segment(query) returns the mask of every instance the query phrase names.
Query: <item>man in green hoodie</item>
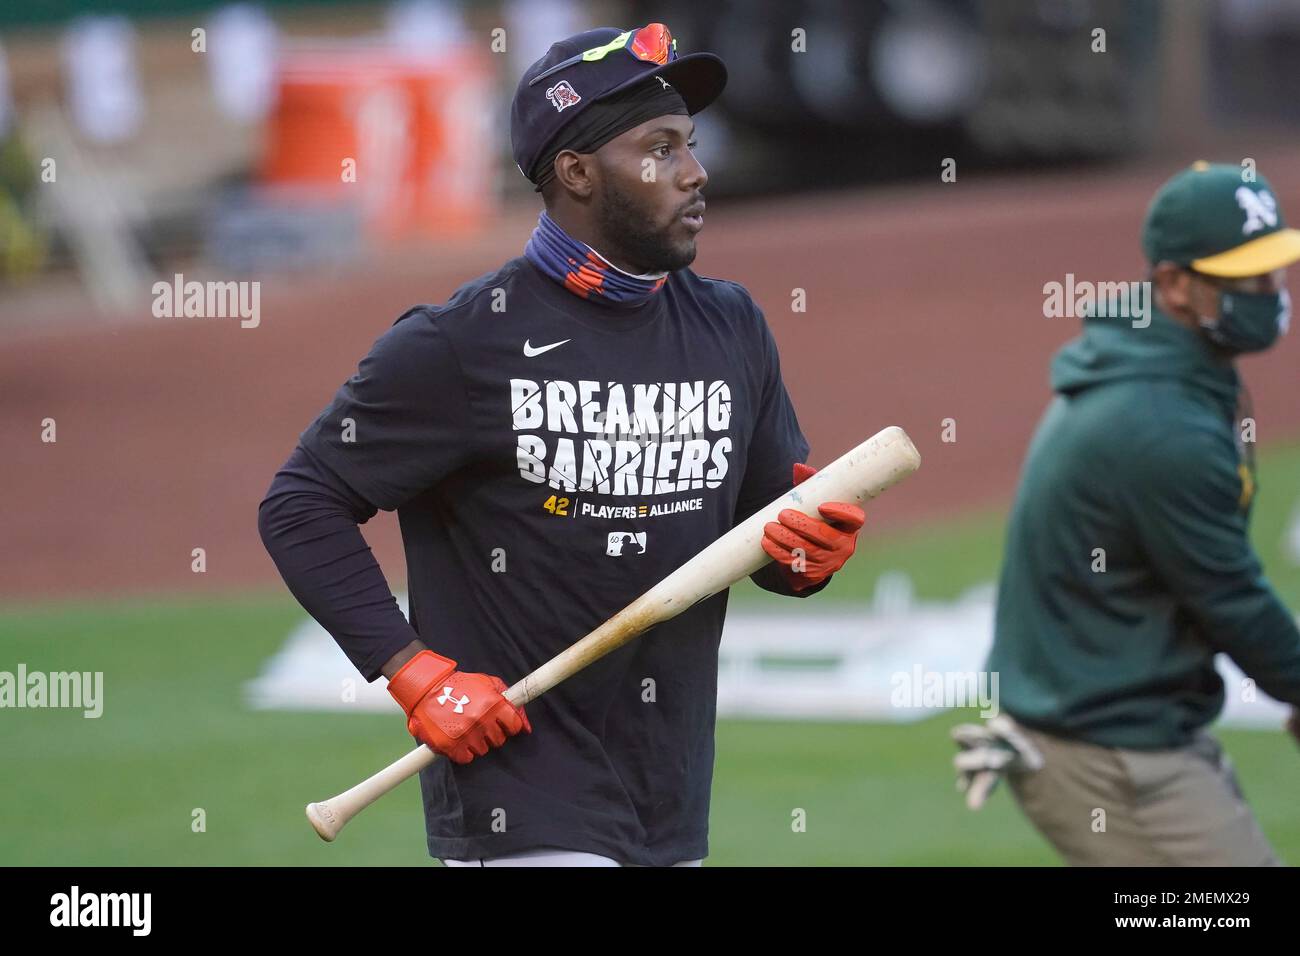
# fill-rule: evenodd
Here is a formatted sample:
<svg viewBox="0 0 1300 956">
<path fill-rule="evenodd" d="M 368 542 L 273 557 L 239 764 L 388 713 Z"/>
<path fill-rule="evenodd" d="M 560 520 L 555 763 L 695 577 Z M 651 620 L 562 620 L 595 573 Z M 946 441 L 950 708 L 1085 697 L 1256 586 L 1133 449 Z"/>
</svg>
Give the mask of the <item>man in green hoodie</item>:
<svg viewBox="0 0 1300 956">
<path fill-rule="evenodd" d="M 1253 422 L 1241 408 L 1235 356 L 1271 347 L 1290 317 L 1284 270 L 1300 258 L 1300 231 L 1287 228 L 1269 183 L 1237 166 L 1197 163 L 1162 186 L 1148 209 L 1141 242 L 1150 266 L 1149 321 L 1131 321 L 1102 306 L 1085 319 L 1083 335 L 1062 348 L 1051 365 L 1054 397 L 1030 445 L 1008 530 L 989 671 L 1000 673 L 1001 706 L 1011 733 L 990 732 L 993 771 L 1004 769 L 1022 810 L 1071 865 L 1264 865 L 1278 862 L 1246 803 L 1219 744 L 1204 730 L 1222 710 L 1226 689 L 1213 664 L 1216 653 L 1227 653 L 1254 684 L 1231 693 L 1261 692 L 1300 707 L 1300 629 L 1265 577 L 1246 530 L 1254 491 Z M 1287 727 L 1300 738 L 1300 723 L 1294 710 Z"/>
</svg>

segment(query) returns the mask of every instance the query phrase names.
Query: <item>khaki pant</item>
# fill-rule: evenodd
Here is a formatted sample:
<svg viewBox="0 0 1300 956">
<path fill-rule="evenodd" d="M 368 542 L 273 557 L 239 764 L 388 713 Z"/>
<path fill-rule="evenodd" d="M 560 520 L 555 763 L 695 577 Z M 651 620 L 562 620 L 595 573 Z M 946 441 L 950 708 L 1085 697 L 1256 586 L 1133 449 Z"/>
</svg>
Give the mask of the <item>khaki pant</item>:
<svg viewBox="0 0 1300 956">
<path fill-rule="evenodd" d="M 1008 775 L 1009 786 L 1025 814 L 1071 866 L 1251 866 L 1280 865 L 1239 788 L 1232 768 L 1217 740 L 1204 732 L 1185 748 L 1142 751 L 1103 747 L 1064 739 L 1018 725 L 1044 756 L 1042 770 Z"/>
</svg>

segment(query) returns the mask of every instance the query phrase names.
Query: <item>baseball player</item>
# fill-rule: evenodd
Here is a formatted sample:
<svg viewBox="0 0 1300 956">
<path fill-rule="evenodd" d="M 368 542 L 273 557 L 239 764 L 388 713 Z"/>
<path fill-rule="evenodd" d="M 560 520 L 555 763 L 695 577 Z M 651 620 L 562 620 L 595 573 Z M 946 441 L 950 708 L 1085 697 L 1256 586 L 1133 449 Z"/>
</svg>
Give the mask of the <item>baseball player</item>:
<svg viewBox="0 0 1300 956">
<path fill-rule="evenodd" d="M 727 81 L 723 62 L 709 53 L 680 54 L 665 25 L 634 30 L 596 29 L 557 42 L 520 80 L 510 113 L 513 156 L 546 205 L 522 255 L 459 289 L 444 305 L 413 307 L 382 335 L 276 475 L 258 514 L 262 538 L 292 592 L 370 681 L 384 675 L 414 737 L 445 756 L 420 774 L 429 853 L 451 865 L 698 865 L 706 855 L 719 643 L 728 595 L 716 595 L 593 664 L 522 710 L 507 702 L 501 691 L 588 632 L 742 520 L 810 474 L 808 448 L 782 380 L 777 349 L 763 315 L 742 286 L 692 272 L 708 176 L 693 154 L 693 116 L 717 97 Z M 829 503 L 815 520 L 788 509 L 766 527 L 763 547 L 775 560 L 752 577 L 764 589 L 800 598 L 818 592 L 851 555 L 865 515 L 852 504 Z M 405 619 L 357 527 L 380 510 L 397 510 L 407 557 L 411 620 Z"/>
<path fill-rule="evenodd" d="M 957 728 L 958 764 L 976 806 L 1003 770 L 1022 810 L 1065 859 L 1075 865 L 1268 865 L 1278 861 L 1243 798 L 1222 747 L 1205 730 L 1224 707 L 1225 687 L 1213 664 L 1215 653 L 1226 652 L 1264 694 L 1300 706 L 1300 630 L 1265 578 L 1246 531 L 1256 486 L 1251 429 L 1235 359 L 1270 347 L 1287 326 L 1289 307 L 1284 270 L 1300 257 L 1300 231 L 1287 228 L 1269 182 L 1236 166 L 1197 163 L 1165 183 L 1148 208 L 1142 235 L 1155 307 L 1146 318 L 1103 308 L 1085 319 L 1083 335 L 1062 348 L 1052 363 L 1055 395 L 1031 443 L 1009 525 L 989 670 L 1000 674 L 1002 715 L 986 725 Z M 1300 738 L 1295 710 L 1287 726 Z"/>
</svg>

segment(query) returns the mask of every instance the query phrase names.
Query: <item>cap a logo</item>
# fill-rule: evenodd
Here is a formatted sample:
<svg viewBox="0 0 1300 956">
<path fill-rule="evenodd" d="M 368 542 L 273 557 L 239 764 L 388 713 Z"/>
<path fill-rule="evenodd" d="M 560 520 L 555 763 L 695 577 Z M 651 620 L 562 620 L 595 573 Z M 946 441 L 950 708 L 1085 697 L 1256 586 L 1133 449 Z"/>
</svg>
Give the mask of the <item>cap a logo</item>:
<svg viewBox="0 0 1300 956">
<path fill-rule="evenodd" d="M 1243 235 L 1249 235 L 1266 227 L 1275 227 L 1278 221 L 1277 204 L 1271 193 L 1265 190 L 1255 191 L 1245 186 L 1241 186 L 1236 190 L 1235 199 L 1246 215 L 1246 220 L 1243 226 Z"/>
<path fill-rule="evenodd" d="M 575 91 L 567 80 L 563 80 L 546 90 L 546 96 L 559 113 L 581 101 L 582 97 Z"/>
</svg>

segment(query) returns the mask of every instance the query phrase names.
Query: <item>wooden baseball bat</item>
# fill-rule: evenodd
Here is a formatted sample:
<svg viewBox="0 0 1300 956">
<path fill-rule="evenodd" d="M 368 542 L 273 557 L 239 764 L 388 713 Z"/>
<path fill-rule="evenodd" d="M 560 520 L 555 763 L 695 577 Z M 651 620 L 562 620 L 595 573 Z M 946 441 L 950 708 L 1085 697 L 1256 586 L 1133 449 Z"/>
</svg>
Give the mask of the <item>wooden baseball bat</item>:
<svg viewBox="0 0 1300 956">
<path fill-rule="evenodd" d="M 904 430 L 893 425 L 871 437 L 727 532 L 599 627 L 510 687 L 503 695 L 517 706 L 525 705 L 580 670 L 653 627 L 754 573 L 771 559 L 761 547 L 764 526 L 787 507 L 818 518 L 818 506 L 831 500 L 862 504 L 917 470 L 921 458 Z M 321 838 L 331 843 L 349 820 L 366 807 L 437 759 L 438 754 L 422 744 L 384 769 L 337 796 L 307 805 L 305 814 Z"/>
</svg>

